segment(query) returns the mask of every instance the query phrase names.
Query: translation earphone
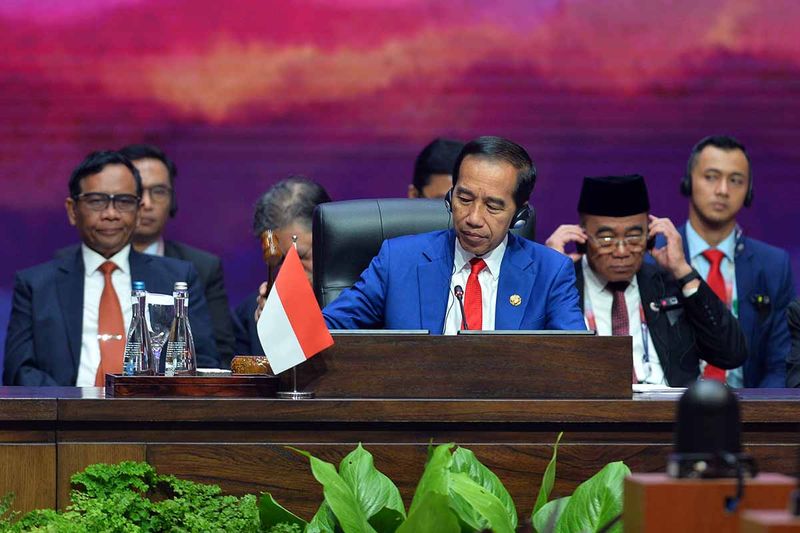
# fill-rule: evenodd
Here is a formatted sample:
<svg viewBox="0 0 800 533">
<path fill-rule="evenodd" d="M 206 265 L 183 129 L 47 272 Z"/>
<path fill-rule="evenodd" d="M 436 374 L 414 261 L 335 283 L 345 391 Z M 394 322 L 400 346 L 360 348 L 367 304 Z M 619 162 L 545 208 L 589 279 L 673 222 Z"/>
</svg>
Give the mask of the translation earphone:
<svg viewBox="0 0 800 533">
<path fill-rule="evenodd" d="M 170 205 L 169 214 L 170 218 L 174 218 L 178 210 L 178 208 L 174 186 L 171 187 L 170 201 Z"/>
<path fill-rule="evenodd" d="M 517 209 L 512 218 L 509 227 L 511 229 L 519 229 L 525 226 L 531 215 L 530 205 L 526 202 L 523 206 Z M 444 201 L 448 212 L 452 213 L 452 199 L 453 189 L 451 188 L 444 197 Z"/>
</svg>

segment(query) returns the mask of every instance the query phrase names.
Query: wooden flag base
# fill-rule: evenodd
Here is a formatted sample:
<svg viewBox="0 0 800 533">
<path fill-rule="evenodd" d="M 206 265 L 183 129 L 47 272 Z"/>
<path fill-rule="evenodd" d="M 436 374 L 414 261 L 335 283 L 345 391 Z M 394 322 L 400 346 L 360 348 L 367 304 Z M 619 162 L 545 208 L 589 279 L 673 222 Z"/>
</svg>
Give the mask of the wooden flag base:
<svg viewBox="0 0 800 533">
<path fill-rule="evenodd" d="M 744 510 L 779 510 L 786 509 L 791 494 L 797 482 L 791 477 L 778 474 L 761 474 L 745 481 L 744 495 L 735 512 L 728 512 L 725 508 L 726 498 L 734 495 L 736 491 L 736 480 L 731 478 L 719 479 L 676 479 L 660 473 L 634 474 L 625 480 L 624 499 L 624 531 L 655 533 L 694 532 L 739 533 L 740 515 Z"/>
</svg>

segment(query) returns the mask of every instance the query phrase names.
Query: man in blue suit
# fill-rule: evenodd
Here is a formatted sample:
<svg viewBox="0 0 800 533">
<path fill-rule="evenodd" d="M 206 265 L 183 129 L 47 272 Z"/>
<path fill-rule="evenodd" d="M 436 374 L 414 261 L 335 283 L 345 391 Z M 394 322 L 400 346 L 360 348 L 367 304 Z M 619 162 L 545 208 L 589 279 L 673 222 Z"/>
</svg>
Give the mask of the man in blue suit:
<svg viewBox="0 0 800 533">
<path fill-rule="evenodd" d="M 193 266 L 184 261 L 144 255 L 131 250 L 130 239 L 137 222 L 142 190 L 140 174 L 129 160 L 117 152 L 96 152 L 88 156 L 74 171 L 70 180 L 70 194 L 65 203 L 70 224 L 77 226 L 82 242 L 81 247 L 62 257 L 17 273 L 5 349 L 4 383 L 8 385 L 43 386 L 85 386 L 102 385 L 105 373 L 121 366 L 121 349 L 131 314 L 129 295 L 132 281 L 142 279 L 150 292 L 170 293 L 176 280 L 189 283 L 189 312 L 198 358 L 198 366 L 218 367 L 219 360 L 211 333 L 211 324 L 203 292 L 203 287 Z"/>
<path fill-rule="evenodd" d="M 726 381 L 734 387 L 786 387 L 786 366 L 791 344 L 787 323 L 787 307 L 795 294 L 789 256 L 786 251 L 745 236 L 736 221 L 736 216 L 743 206 L 750 207 L 753 197 L 753 181 L 751 163 L 743 145 L 734 138 L 726 136 L 710 136 L 699 141 L 692 149 L 681 185 L 681 193 L 689 198 L 689 221 L 681 229 L 686 255 L 695 269 L 712 285 L 718 285 L 725 301 L 739 321 L 748 345 L 749 356 L 742 367 L 727 371 Z"/>
<path fill-rule="evenodd" d="M 445 200 L 452 213 L 453 229 L 387 240 L 358 281 L 322 311 L 330 329 L 426 329 L 435 334 L 454 334 L 460 329 L 492 330 L 545 329 L 585 330 L 585 325 L 578 304 L 574 270 L 569 259 L 543 246 L 510 234 L 509 228 L 524 224 L 529 216 L 528 199 L 535 183 L 535 169 L 529 156 L 521 146 L 500 137 L 481 137 L 464 146 L 454 166 L 453 185 Z"/>
</svg>

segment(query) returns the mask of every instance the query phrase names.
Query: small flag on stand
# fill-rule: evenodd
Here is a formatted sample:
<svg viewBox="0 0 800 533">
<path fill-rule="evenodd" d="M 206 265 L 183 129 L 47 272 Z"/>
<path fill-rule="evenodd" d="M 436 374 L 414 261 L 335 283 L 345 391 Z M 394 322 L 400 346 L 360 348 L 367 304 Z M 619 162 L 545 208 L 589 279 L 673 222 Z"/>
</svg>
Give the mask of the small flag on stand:
<svg viewBox="0 0 800 533">
<path fill-rule="evenodd" d="M 323 350 L 334 344 L 305 273 L 296 249 L 292 246 L 289 250 L 268 296 L 263 310 L 257 324 L 258 336 L 273 372 L 278 374 L 303 362 Z"/>
</svg>

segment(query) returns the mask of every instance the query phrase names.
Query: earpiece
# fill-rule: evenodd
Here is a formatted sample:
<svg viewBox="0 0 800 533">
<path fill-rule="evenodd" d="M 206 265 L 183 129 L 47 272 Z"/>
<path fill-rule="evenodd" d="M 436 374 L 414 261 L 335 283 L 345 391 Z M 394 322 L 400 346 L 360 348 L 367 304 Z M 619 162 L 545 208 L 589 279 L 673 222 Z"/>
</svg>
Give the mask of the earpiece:
<svg viewBox="0 0 800 533">
<path fill-rule="evenodd" d="M 683 196 L 687 197 L 691 197 L 691 178 L 690 173 L 686 172 L 683 177 L 680 184 L 680 191 Z"/>
<path fill-rule="evenodd" d="M 169 216 L 172 218 L 174 218 L 178 210 L 178 207 L 176 198 L 176 194 L 174 188 L 172 188 L 171 193 L 170 199 L 170 203 Z"/>
<path fill-rule="evenodd" d="M 530 209 L 529 204 L 526 203 L 516 211 L 511 221 L 510 225 L 510 229 L 519 229 L 524 227 L 530 217 L 531 213 Z"/>
<path fill-rule="evenodd" d="M 531 215 L 531 210 L 529 205 L 527 202 L 515 212 L 510 223 L 510 229 L 519 229 L 525 226 Z M 451 188 L 447 193 L 444 198 L 445 205 L 448 211 L 452 214 L 452 197 L 453 189 Z"/>
</svg>

